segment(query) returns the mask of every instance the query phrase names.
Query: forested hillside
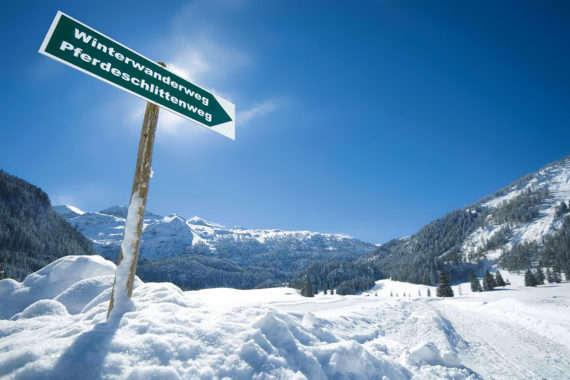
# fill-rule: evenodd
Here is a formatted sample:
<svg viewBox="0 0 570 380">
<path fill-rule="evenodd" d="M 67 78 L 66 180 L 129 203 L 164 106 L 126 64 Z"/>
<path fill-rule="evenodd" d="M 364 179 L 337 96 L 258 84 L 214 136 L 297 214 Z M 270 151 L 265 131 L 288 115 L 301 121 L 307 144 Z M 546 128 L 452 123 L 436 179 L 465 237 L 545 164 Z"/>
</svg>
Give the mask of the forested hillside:
<svg viewBox="0 0 570 380">
<path fill-rule="evenodd" d="M 137 274 L 143 281 L 152 282 L 171 282 L 185 290 L 193 290 L 207 288 L 226 287 L 240 289 L 250 289 L 268 287 L 282 286 L 290 280 L 291 274 L 279 268 L 279 262 L 275 261 L 277 265 L 240 265 L 235 261 L 229 258 L 222 258 L 199 254 L 186 254 L 180 256 L 162 259 L 139 259 L 139 264 L 137 268 Z"/>
<path fill-rule="evenodd" d="M 503 268 L 511 270 L 524 270 L 537 265 L 539 260 L 552 267 L 564 269 L 570 265 L 570 246 L 568 240 L 570 221 L 567 217 L 570 191 L 570 159 L 566 158 L 546 166 L 538 172 L 528 175 L 478 202 L 463 209 L 454 211 L 422 228 L 419 232 L 408 238 L 393 240 L 376 249 L 370 256 L 389 275 L 398 280 L 435 285 L 437 273 L 443 271 L 449 274 L 453 281 L 466 281 L 471 271 L 479 272 L 495 263 Z"/>
<path fill-rule="evenodd" d="M 166 281 L 172 282 L 186 290 L 216 287 L 229 287 L 241 289 L 249 289 L 266 287 L 281 286 L 295 279 L 296 274 L 303 271 L 313 263 L 325 263 L 327 267 L 353 261 L 362 254 L 358 251 L 345 248 L 336 250 L 318 249 L 314 247 L 308 247 L 301 242 L 280 242 L 269 247 L 247 241 L 244 241 L 225 245 L 219 244 L 215 252 L 210 251 L 205 245 L 198 245 L 190 246 L 183 254 L 167 258 L 153 259 L 140 258 L 136 274 L 144 281 L 162 282 Z M 333 282 L 334 286 L 340 282 Z"/>
<path fill-rule="evenodd" d="M 177 215 L 165 217 L 146 212 L 141 248 L 141 256 L 137 274 L 145 281 L 170 281 L 186 289 L 213 287 L 257 288 L 290 283 L 311 292 L 333 288 L 345 294 L 366 289 L 374 280 L 389 277 L 395 280 L 435 286 L 441 272 L 446 272 L 453 282 L 468 281 L 471 272 L 481 274 L 495 265 L 510 270 L 523 270 L 542 265 L 556 272 L 570 274 L 570 158 L 566 158 L 525 177 L 465 208 L 453 211 L 425 226 L 409 237 L 391 240 L 377 247 L 344 235 L 322 234 L 306 231 L 252 230 L 237 227 L 227 228 L 195 217 L 187 220 Z M 0 251 L 0 269 L 8 276 L 19 279 L 63 255 L 96 253 L 90 241 L 80 234 L 53 211 L 47 195 L 38 188 L 0 171 Z M 85 213 L 71 206 L 57 206 L 57 211 L 94 242 L 100 254 L 115 260 L 121 239 L 126 208 L 114 207 L 98 212 Z"/>
<path fill-rule="evenodd" d="M 522 271 L 537 265 L 540 261 L 540 266 L 545 266 L 552 269 L 554 273 L 560 274 L 565 273 L 567 279 L 570 279 L 570 216 L 566 216 L 563 221 L 562 226 L 554 234 L 544 237 L 541 244 L 534 242 L 521 242 L 515 245 L 510 249 L 505 251 L 501 256 L 498 262 L 499 266 L 508 270 L 515 271 Z"/>
<path fill-rule="evenodd" d="M 353 267 L 368 268 L 357 273 L 348 270 L 361 283 L 382 278 L 378 272 L 395 280 L 436 286 L 439 273 L 446 272 L 453 282 L 468 281 L 471 272 L 482 274 L 494 265 L 510 270 L 525 270 L 542 264 L 558 273 L 565 272 L 570 279 L 570 157 L 545 166 L 538 172 L 530 174 L 472 205 L 453 211 L 421 228 L 418 232 L 406 238 L 394 239 L 376 248 L 373 252 L 359 257 L 354 261 L 348 261 L 340 266 L 346 270 Z M 310 278 L 313 291 L 326 289 L 338 268 L 327 266 L 322 263 L 320 267 L 315 266 L 297 276 L 299 283 L 305 278 Z"/>
<path fill-rule="evenodd" d="M 2 276 L 22 280 L 26 275 L 43 267 L 58 258 L 68 255 L 96 254 L 92 243 L 67 222 L 53 211 L 48 196 L 41 189 L 30 184 L 25 181 L 0 170 L 0 269 Z"/>
</svg>

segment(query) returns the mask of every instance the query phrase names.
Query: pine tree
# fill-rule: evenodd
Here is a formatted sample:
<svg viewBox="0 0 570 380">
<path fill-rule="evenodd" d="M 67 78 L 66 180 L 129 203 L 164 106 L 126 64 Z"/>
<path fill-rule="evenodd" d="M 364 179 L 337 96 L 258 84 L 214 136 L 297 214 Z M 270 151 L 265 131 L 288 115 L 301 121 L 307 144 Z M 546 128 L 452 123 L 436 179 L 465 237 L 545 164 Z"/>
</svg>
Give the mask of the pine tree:
<svg viewBox="0 0 570 380">
<path fill-rule="evenodd" d="M 302 287 L 301 291 L 301 295 L 305 297 L 312 297 L 314 296 L 312 288 L 312 286 L 309 275 L 306 275 L 305 280 Z"/>
<path fill-rule="evenodd" d="M 539 259 L 538 267 L 536 268 L 536 272 L 535 276 L 537 284 L 538 285 L 543 285 L 545 280 L 545 277 L 542 266 L 542 263 Z"/>
<path fill-rule="evenodd" d="M 497 285 L 494 278 L 493 277 L 488 270 L 486 272 L 483 279 L 483 289 L 486 291 L 490 291 L 494 289 Z"/>
<path fill-rule="evenodd" d="M 536 280 L 530 269 L 528 269 L 525 274 L 525 286 L 535 287 L 537 285 Z"/>
<path fill-rule="evenodd" d="M 442 272 L 439 277 L 439 281 L 438 286 L 436 291 L 436 295 L 439 297 L 453 297 L 454 295 L 453 291 L 450 285 L 449 279 L 446 274 Z"/>
<path fill-rule="evenodd" d="M 472 292 L 478 292 L 482 291 L 480 282 L 476 277 L 474 273 L 475 272 L 471 272 L 470 278 L 471 288 Z"/>
<path fill-rule="evenodd" d="M 547 268 L 546 272 L 546 276 L 548 283 L 554 283 L 555 281 L 553 274 L 550 268 Z"/>
<path fill-rule="evenodd" d="M 7 273 L 6 269 L 8 260 L 10 256 L 8 252 L 5 252 L 4 254 L 4 258 L 2 266 L 2 270 L 0 272 L 0 280 L 5 279 L 3 278 L 7 277 L 6 273 Z"/>
<path fill-rule="evenodd" d="M 495 278 L 496 286 L 498 287 L 502 287 L 506 286 L 506 284 L 501 275 L 499 270 L 497 270 Z"/>
<path fill-rule="evenodd" d="M 557 262 L 556 261 L 553 267 L 553 272 L 554 282 L 559 283 L 561 282 L 561 265 Z"/>
<path fill-rule="evenodd" d="M 543 285 L 545 280 L 545 276 L 543 271 L 542 268 L 537 268 L 534 275 L 537 283 L 537 285 Z"/>
</svg>

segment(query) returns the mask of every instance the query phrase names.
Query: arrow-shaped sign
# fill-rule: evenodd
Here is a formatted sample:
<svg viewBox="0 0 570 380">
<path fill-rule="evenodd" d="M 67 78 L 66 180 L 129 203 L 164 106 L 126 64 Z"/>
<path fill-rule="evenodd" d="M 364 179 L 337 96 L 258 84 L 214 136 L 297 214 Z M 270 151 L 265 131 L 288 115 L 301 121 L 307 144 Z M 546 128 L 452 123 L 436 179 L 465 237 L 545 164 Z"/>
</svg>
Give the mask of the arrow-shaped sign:
<svg viewBox="0 0 570 380">
<path fill-rule="evenodd" d="M 143 56 L 63 13 L 58 11 L 40 48 L 39 52 L 162 107 L 178 115 L 196 122 L 229 138 L 235 139 L 235 108 L 234 104 L 184 79 Z"/>
</svg>

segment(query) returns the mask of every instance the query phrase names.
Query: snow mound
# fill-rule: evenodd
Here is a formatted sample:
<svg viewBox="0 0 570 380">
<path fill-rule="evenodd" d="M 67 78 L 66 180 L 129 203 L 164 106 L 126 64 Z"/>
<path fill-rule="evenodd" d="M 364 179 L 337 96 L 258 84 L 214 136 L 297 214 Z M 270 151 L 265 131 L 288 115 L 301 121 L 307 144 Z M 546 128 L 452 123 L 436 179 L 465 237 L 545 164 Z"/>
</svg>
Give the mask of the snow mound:
<svg viewBox="0 0 570 380">
<path fill-rule="evenodd" d="M 446 351 L 442 356 L 436 345 L 432 342 L 423 342 L 418 344 L 409 350 L 405 350 L 402 354 L 402 361 L 408 365 L 422 367 L 420 366 L 429 365 L 433 366 L 438 365 L 449 367 L 460 367 L 459 361 L 457 359 L 450 351 Z"/>
<path fill-rule="evenodd" d="M 33 318 L 43 316 L 64 316 L 68 314 L 65 306 L 55 300 L 51 300 L 47 299 L 38 301 L 29 306 L 23 311 L 13 316 L 10 320 L 16 320 L 24 318 Z"/>
<path fill-rule="evenodd" d="M 0 297 L 10 294 L 14 293 L 15 292 L 23 286 L 17 281 L 12 279 L 2 279 L 4 280 L 0 280 Z"/>
<path fill-rule="evenodd" d="M 103 291 L 111 288 L 113 284 L 114 278 L 113 276 L 101 276 L 82 280 L 74 284 L 58 295 L 55 299 L 57 301 L 64 305 L 67 310 L 70 314 L 76 314 L 82 311 L 83 308 L 91 301 L 101 294 Z"/>
<path fill-rule="evenodd" d="M 80 312 L 82 308 L 103 291 L 111 287 L 116 268 L 115 264 L 99 256 L 66 256 L 55 261 L 38 271 L 27 276 L 22 283 L 9 279 L 0 280 L 0 319 L 8 319 L 39 300 L 48 299 L 54 299 L 67 308 L 67 312 L 74 314 Z M 134 286 L 138 286 L 141 282 L 138 278 Z"/>
<path fill-rule="evenodd" d="M 40 270 L 27 276 L 23 282 L 24 287 L 28 288 L 32 291 L 38 293 L 38 297 L 47 298 L 52 298 L 66 289 L 70 286 L 84 279 L 101 276 L 114 276 L 116 266 L 111 262 L 106 260 L 99 256 L 67 256 L 57 260 Z"/>
<path fill-rule="evenodd" d="M 114 315 L 106 321 L 106 315 L 115 266 L 99 257 L 70 256 L 60 259 L 28 277 L 22 284 L 12 281 L 0 281 L 0 304 L 13 304 L 16 294 L 24 294 L 26 301 L 18 304 L 24 311 L 13 313 L 11 321 L 0 321 L 0 364 L 0 376 L 31 378 L 37 377 L 58 378 L 122 378 L 145 379 L 214 378 L 249 379 L 253 378 L 342 379 L 346 378 L 359 379 L 378 378 L 403 379 L 411 377 L 408 370 L 395 360 L 384 354 L 375 355 L 358 341 L 342 339 L 327 329 L 327 322 L 311 313 L 295 315 L 268 307 L 266 301 L 278 299 L 303 300 L 296 291 L 289 289 L 270 289 L 247 291 L 225 289 L 185 292 L 170 283 L 140 283 L 133 293 L 134 308 L 121 315 Z M 244 304 L 231 299 L 241 294 Z"/>
<path fill-rule="evenodd" d="M 463 366 L 451 351 L 446 351 L 442 354 L 434 342 L 422 342 L 409 349 L 401 353 L 401 361 L 403 365 L 414 368 L 414 379 L 452 379 L 456 380 L 463 379 L 479 379 L 479 376 Z"/>
<path fill-rule="evenodd" d="M 265 374 L 280 377 L 284 375 L 288 377 L 298 373 L 310 379 L 345 378 L 371 378 L 375 376 L 386 376 L 392 379 L 399 379 L 406 378 L 407 371 L 399 365 L 383 357 L 375 357 L 360 344 L 354 341 L 347 341 L 331 343 L 324 342 L 317 337 L 321 333 L 317 319 L 313 317 L 312 325 L 308 326 L 288 314 L 270 310 L 252 325 L 256 329 L 246 342 L 242 346 L 240 352 L 241 357 L 254 368 L 261 369 Z M 339 340 L 331 334 L 332 340 Z"/>
</svg>

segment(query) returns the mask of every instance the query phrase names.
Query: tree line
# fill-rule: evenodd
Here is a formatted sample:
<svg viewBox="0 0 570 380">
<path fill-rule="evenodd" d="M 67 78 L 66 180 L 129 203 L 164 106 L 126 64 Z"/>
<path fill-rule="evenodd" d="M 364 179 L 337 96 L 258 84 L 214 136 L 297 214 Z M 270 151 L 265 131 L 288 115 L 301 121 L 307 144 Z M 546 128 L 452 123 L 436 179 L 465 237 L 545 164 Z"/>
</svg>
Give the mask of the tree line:
<svg viewBox="0 0 570 380">
<path fill-rule="evenodd" d="M 543 266 L 549 267 L 553 273 L 560 277 L 564 273 L 566 278 L 570 278 L 570 216 L 565 216 L 559 228 L 553 233 L 544 237 L 541 243 L 533 242 L 520 242 L 514 245 L 511 249 L 504 252 L 498 261 L 499 265 L 507 270 L 516 271 L 526 270 L 535 267 L 540 263 Z"/>
<path fill-rule="evenodd" d="M 96 254 L 92 243 L 67 222 L 53 211 L 49 198 L 45 192 L 21 179 L 0 170 L 0 260 L 2 260 L 2 276 L 12 278 L 21 281 L 29 274 L 40 269 L 61 256 L 71 255 Z"/>
<path fill-rule="evenodd" d="M 380 267 L 377 263 L 371 262 L 350 261 L 338 262 L 319 261 L 313 263 L 305 270 L 298 273 L 291 282 L 291 286 L 301 290 L 303 294 L 310 296 L 321 291 L 329 291 L 335 288 L 338 295 L 353 294 L 366 290 L 374 286 L 375 280 L 386 278 Z"/>
</svg>

